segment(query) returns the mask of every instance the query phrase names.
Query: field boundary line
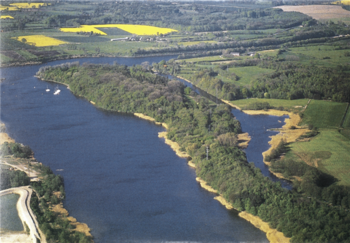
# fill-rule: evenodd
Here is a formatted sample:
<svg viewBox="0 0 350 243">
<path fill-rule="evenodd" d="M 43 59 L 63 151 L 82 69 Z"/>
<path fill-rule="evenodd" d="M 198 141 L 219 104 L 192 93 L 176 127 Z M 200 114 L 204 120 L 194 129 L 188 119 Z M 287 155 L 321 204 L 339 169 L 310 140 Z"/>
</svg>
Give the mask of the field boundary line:
<svg viewBox="0 0 350 243">
<path fill-rule="evenodd" d="M 310 98 L 305 106 L 300 112 L 303 113 L 307 108 L 312 99 L 311 100 Z"/>
<path fill-rule="evenodd" d="M 343 127 L 343 124 L 346 117 L 347 113 L 349 109 L 349 103 L 348 103 L 343 116 L 340 123 L 340 127 Z"/>
</svg>

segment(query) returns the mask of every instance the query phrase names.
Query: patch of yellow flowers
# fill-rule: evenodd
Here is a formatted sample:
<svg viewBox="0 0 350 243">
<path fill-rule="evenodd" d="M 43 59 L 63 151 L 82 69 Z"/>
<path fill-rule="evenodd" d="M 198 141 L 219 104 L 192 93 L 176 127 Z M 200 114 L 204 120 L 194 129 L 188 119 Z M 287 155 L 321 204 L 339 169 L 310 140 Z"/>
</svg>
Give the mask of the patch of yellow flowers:
<svg viewBox="0 0 350 243">
<path fill-rule="evenodd" d="M 51 4 L 49 3 L 13 3 L 9 5 L 14 6 L 18 8 L 38 8 L 42 6 L 47 6 Z"/>
<path fill-rule="evenodd" d="M 92 32 L 96 34 L 104 35 L 108 35 L 106 33 L 98 29 L 99 28 L 118 28 L 123 30 L 132 34 L 141 35 L 152 35 L 165 34 L 173 32 L 177 32 L 178 31 L 173 29 L 167 28 L 163 28 L 151 26 L 143 25 L 118 24 L 109 24 L 105 25 L 83 25 L 77 28 L 61 28 L 60 30 L 63 32 Z"/>
<path fill-rule="evenodd" d="M 340 1 L 336 1 L 331 4 L 339 4 L 350 5 L 350 0 L 342 0 Z"/>
<path fill-rule="evenodd" d="M 47 6 L 51 4 L 49 3 L 11 3 L 10 6 L 4 6 L 0 5 L 0 11 L 6 10 L 11 11 L 16 11 L 23 8 L 23 9 L 30 8 L 40 8 L 42 6 Z"/>
<path fill-rule="evenodd" d="M 16 11 L 19 9 L 16 7 L 8 6 L 4 6 L 0 5 L 0 11 L 5 11 L 3 10 L 12 11 Z"/>
<path fill-rule="evenodd" d="M 0 19 L 14 19 L 12 16 L 8 15 L 2 15 L 1 17 L 0 15 Z"/>
<path fill-rule="evenodd" d="M 29 35 L 31 36 L 26 36 L 12 37 L 17 40 L 25 43 L 30 45 L 34 45 L 38 47 L 52 46 L 56 46 L 61 44 L 65 44 L 68 43 L 54 38 L 53 38 L 42 35 Z"/>
</svg>

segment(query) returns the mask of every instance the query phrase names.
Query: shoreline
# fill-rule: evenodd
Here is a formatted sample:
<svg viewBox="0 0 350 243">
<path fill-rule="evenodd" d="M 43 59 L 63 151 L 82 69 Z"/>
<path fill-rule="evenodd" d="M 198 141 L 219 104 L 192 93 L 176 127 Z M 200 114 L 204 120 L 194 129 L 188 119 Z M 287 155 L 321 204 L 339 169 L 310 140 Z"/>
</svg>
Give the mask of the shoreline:
<svg viewBox="0 0 350 243">
<path fill-rule="evenodd" d="M 250 214 L 245 211 L 241 211 L 238 215 L 249 222 L 254 226 L 262 231 L 266 233 L 266 236 L 270 243 L 290 243 L 290 238 L 285 237 L 283 233 L 269 227 L 268 223 L 264 221 L 257 216 Z M 205 181 L 200 178 L 201 177 L 196 177 L 196 181 L 199 183 L 201 187 L 208 191 L 217 194 L 213 199 L 218 201 L 229 210 L 235 209 L 237 211 L 228 201 Z M 165 131 L 163 132 L 159 132 L 158 137 L 165 138 L 165 143 L 169 145 L 175 152 L 179 157 L 186 158 L 191 157 L 186 153 L 179 150 L 179 144 L 170 140 L 166 138 L 167 132 Z M 157 123 L 154 118 L 144 115 L 141 113 L 135 113 L 134 115 L 142 119 L 150 121 L 155 122 L 155 124 L 164 126 L 165 128 L 169 127 L 164 123 Z M 191 161 L 188 161 L 188 165 L 193 168 L 196 168 L 195 164 Z M 250 137 L 247 133 L 243 133 L 243 137 L 247 138 L 248 136 L 250 142 Z"/>
<path fill-rule="evenodd" d="M 180 151 L 180 147 L 179 144 L 170 140 L 166 138 L 167 133 L 166 131 L 157 133 L 159 138 L 165 138 L 165 143 L 169 145 L 175 152 L 179 157 L 186 158 L 190 158 L 190 156 L 185 152 Z M 289 238 L 284 237 L 283 233 L 272 229 L 268 227 L 268 231 L 265 232 L 268 239 L 271 243 L 275 243 L 284 242 L 289 243 Z M 252 215 L 247 213 L 238 215 L 251 223 L 256 227 L 262 230 L 262 229 L 258 227 L 259 223 L 252 223 L 255 222 L 259 222 L 258 219 L 262 222 L 269 226 L 268 223 L 262 221 L 259 217 Z M 133 113 L 133 115 L 139 118 L 150 121 L 157 125 L 160 125 L 167 129 L 168 129 L 168 125 L 165 123 L 158 122 L 153 118 L 149 116 L 145 115 L 141 113 Z M 232 205 L 228 202 L 225 199 L 221 194 L 213 199 L 217 200 L 224 206 L 228 209 L 233 209 Z M 189 161 L 188 164 L 191 167 L 195 168 L 194 162 Z M 210 188 L 210 190 L 217 192 L 216 190 L 207 185 L 204 189 Z M 249 134 L 247 133 L 242 136 L 249 139 Z M 247 220 L 254 217 L 258 218 L 252 221 Z M 203 180 L 204 183 L 200 183 L 200 186 L 208 184 Z M 280 233 L 283 237 L 277 237 Z M 60 83 L 61 82 L 53 81 L 52 82 Z M 88 101 L 92 104 L 95 102 Z M 181 76 L 176 76 L 178 77 L 183 79 Z M 273 239 L 281 239 L 277 241 Z M 40 79 L 46 81 L 48 80 Z M 202 180 L 200 178 L 199 178 L 197 179 Z"/>
<path fill-rule="evenodd" d="M 263 157 L 263 162 L 269 166 L 269 171 L 274 175 L 280 179 L 288 180 L 280 173 L 273 172 L 270 168 L 271 163 L 266 160 L 266 156 L 270 155 L 273 149 L 277 147 L 281 140 L 283 140 L 287 143 L 291 143 L 296 141 L 300 136 L 310 131 L 309 129 L 303 127 L 298 125 L 302 119 L 299 115 L 289 111 L 282 111 L 273 109 L 263 110 L 243 110 L 239 107 L 230 103 L 229 101 L 223 101 L 227 104 L 234 108 L 238 107 L 241 111 L 249 115 L 263 115 L 282 116 L 286 115 L 290 116 L 284 120 L 285 124 L 280 128 L 275 130 L 280 132 L 277 134 L 269 137 L 272 139 L 269 142 L 270 148 L 262 153 Z"/>
<path fill-rule="evenodd" d="M 248 221 L 252 224 L 257 228 L 266 233 L 267 239 L 272 243 L 290 243 L 290 238 L 285 237 L 283 233 L 271 228 L 270 227 L 267 222 L 265 222 L 257 216 L 250 214 L 245 211 L 241 211 L 238 215 L 242 218 Z M 242 110 L 240 107 L 233 104 L 226 100 L 219 99 L 224 103 L 247 114 L 252 115 L 256 115 L 265 114 L 270 115 L 283 114 L 281 116 L 285 115 L 285 111 L 281 111 L 275 110 L 267 112 L 263 111 L 252 111 Z M 293 118 L 286 118 L 285 121 L 286 124 L 281 128 L 288 130 L 293 130 L 289 128 L 296 123 L 299 123 L 300 119 L 299 115 L 290 112 L 289 111 L 287 115 L 294 114 Z M 229 210 L 234 209 L 230 203 L 221 195 L 218 196 L 213 199 L 217 200 Z M 239 140 L 245 140 L 244 145 L 248 146 L 249 141 L 250 143 L 251 138 L 248 133 L 243 133 L 238 135 Z M 204 181 L 198 178 L 197 182 L 199 180 L 205 183 L 200 183 L 202 187 L 212 192 L 214 191 L 217 192 L 216 190 L 211 187 Z M 265 163 L 265 157 L 267 154 L 264 155 L 264 153 L 269 152 L 270 153 L 272 149 L 272 145 L 269 150 L 263 153 L 264 163 Z M 180 76 L 175 76 L 184 80 L 192 84 L 194 84 L 187 79 Z M 195 168 L 195 164 L 189 162 L 190 166 Z M 276 173 L 270 172 L 277 176 Z M 280 133 L 275 136 L 280 135 L 281 131 L 280 129 Z M 270 137 L 275 137 L 274 135 Z"/>
<path fill-rule="evenodd" d="M 42 61 L 36 61 L 20 62 L 16 62 L 8 64 L 4 64 L 0 63 L 0 68 L 16 67 L 25 66 L 36 65 L 43 64 L 55 61 L 64 60 L 74 59 L 87 58 L 98 58 L 102 57 L 119 58 L 136 58 L 145 57 L 164 56 L 175 56 L 178 54 L 171 54 L 167 53 L 169 54 L 163 54 L 145 55 L 129 56 L 125 56 L 105 55 L 101 54 L 93 55 L 94 54 L 88 55 L 69 55 L 65 57 L 59 58 L 54 58 Z"/>
<path fill-rule="evenodd" d="M 0 191 L 0 196 L 5 195 L 7 190 L 12 190 L 15 192 L 9 192 L 19 194 L 21 198 L 23 193 L 22 190 L 26 191 L 30 194 L 26 198 L 26 207 L 30 216 L 35 223 L 37 232 L 39 232 L 41 242 L 46 243 L 46 237 L 41 230 L 38 223 L 36 219 L 36 215 L 32 211 L 30 207 L 30 200 L 32 193 L 32 189 L 27 186 L 23 187 L 19 187 L 11 188 L 4 190 Z M 73 216 L 66 217 L 75 228 L 74 230 L 85 234 L 87 236 L 93 237 L 90 232 L 91 230 L 86 223 L 77 222 L 77 221 Z M 0 127 L 1 125 L 0 141 L 0 145 L 6 142 L 15 142 L 15 140 L 10 137 L 5 131 L 5 124 L 1 122 Z M 62 211 L 68 214 L 64 216 L 69 216 L 68 211 L 64 208 L 62 203 L 54 205 L 51 209 L 52 212 L 56 212 L 60 214 L 60 216 L 64 215 Z M 27 172 L 18 166 L 20 165 L 14 166 L 7 163 L 3 159 L 2 164 L 8 165 L 22 171 Z M 9 237 L 13 240 L 16 236 L 18 232 L 16 233 L 6 233 L 5 237 Z M 21 215 L 22 209 L 19 210 L 19 199 L 16 205 L 18 214 Z M 22 223 L 28 221 L 23 219 L 26 217 L 20 216 Z M 54 207 L 58 206 L 62 209 L 56 211 Z M 27 224 L 30 229 L 30 233 L 32 234 L 32 227 Z M 8 140 L 3 140 L 5 138 Z M 37 241 L 33 241 L 34 243 Z"/>
</svg>

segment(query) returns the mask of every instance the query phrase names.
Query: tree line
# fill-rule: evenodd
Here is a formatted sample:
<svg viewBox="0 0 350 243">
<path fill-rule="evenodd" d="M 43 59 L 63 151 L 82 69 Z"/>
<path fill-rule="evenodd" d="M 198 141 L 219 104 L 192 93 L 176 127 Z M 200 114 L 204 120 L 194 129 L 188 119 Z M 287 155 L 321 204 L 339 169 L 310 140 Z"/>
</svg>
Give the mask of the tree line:
<svg viewBox="0 0 350 243">
<path fill-rule="evenodd" d="M 286 237 L 291 237 L 293 242 L 345 242 L 350 240 L 350 214 L 343 208 L 330 206 L 312 197 L 302 194 L 295 189 L 289 191 L 281 187 L 280 183 L 275 183 L 261 173 L 252 163 L 248 163 L 245 154 L 237 145 L 237 134 L 241 132 L 240 122 L 234 119 L 229 106 L 223 104 L 219 105 L 213 105 L 206 99 L 198 96 L 184 87 L 181 83 L 154 75 L 142 66 L 128 67 L 120 65 L 104 65 L 85 64 L 64 69 L 60 67 L 48 68 L 36 74 L 43 79 L 58 80 L 69 85 L 73 93 L 84 97 L 95 102 L 97 106 L 108 110 L 128 112 L 141 112 L 169 125 L 168 138 L 179 143 L 182 151 L 186 151 L 196 165 L 196 173 L 221 194 L 238 210 L 244 210 L 259 217 L 269 223 L 271 227 L 283 232 Z M 209 148 L 209 154 L 208 159 L 206 153 Z M 172 96 L 168 95 L 171 90 Z"/>
</svg>

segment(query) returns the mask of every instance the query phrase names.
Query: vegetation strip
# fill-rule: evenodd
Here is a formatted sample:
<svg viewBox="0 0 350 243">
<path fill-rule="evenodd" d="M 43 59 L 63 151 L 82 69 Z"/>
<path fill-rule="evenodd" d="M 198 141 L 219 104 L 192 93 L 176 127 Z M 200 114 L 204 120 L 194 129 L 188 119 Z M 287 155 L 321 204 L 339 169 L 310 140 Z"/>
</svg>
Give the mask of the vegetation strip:
<svg viewBox="0 0 350 243">
<path fill-rule="evenodd" d="M 97 106 L 108 110 L 135 113 L 141 113 L 154 118 L 156 122 L 166 123 L 170 126 L 167 130 L 167 138 L 179 144 L 179 151 L 188 154 L 196 168 L 196 174 L 214 189 L 218 191 L 233 207 L 240 211 L 245 211 L 260 218 L 276 230 L 281 232 L 293 242 L 303 242 L 311 239 L 322 242 L 337 237 L 347 239 L 350 225 L 346 208 L 330 206 L 305 194 L 300 194 L 296 191 L 283 189 L 279 183 L 275 183 L 262 175 L 260 171 L 252 164 L 247 163 L 245 155 L 237 145 L 238 141 L 236 136 L 242 132 L 238 121 L 232 118 L 229 106 L 222 104 L 218 105 L 210 104 L 208 100 L 185 88 L 180 82 L 172 80 L 153 74 L 144 67 L 136 66 L 129 68 L 115 64 L 111 65 L 75 64 L 64 64 L 53 67 L 42 67 L 36 75 L 45 80 L 60 80 L 70 86 L 72 92 L 95 102 Z M 314 233 L 326 227 L 329 231 L 322 234 Z M 337 215 L 336 219 L 330 215 Z M 301 230 L 306 228 L 310 230 L 305 231 Z"/>
</svg>

